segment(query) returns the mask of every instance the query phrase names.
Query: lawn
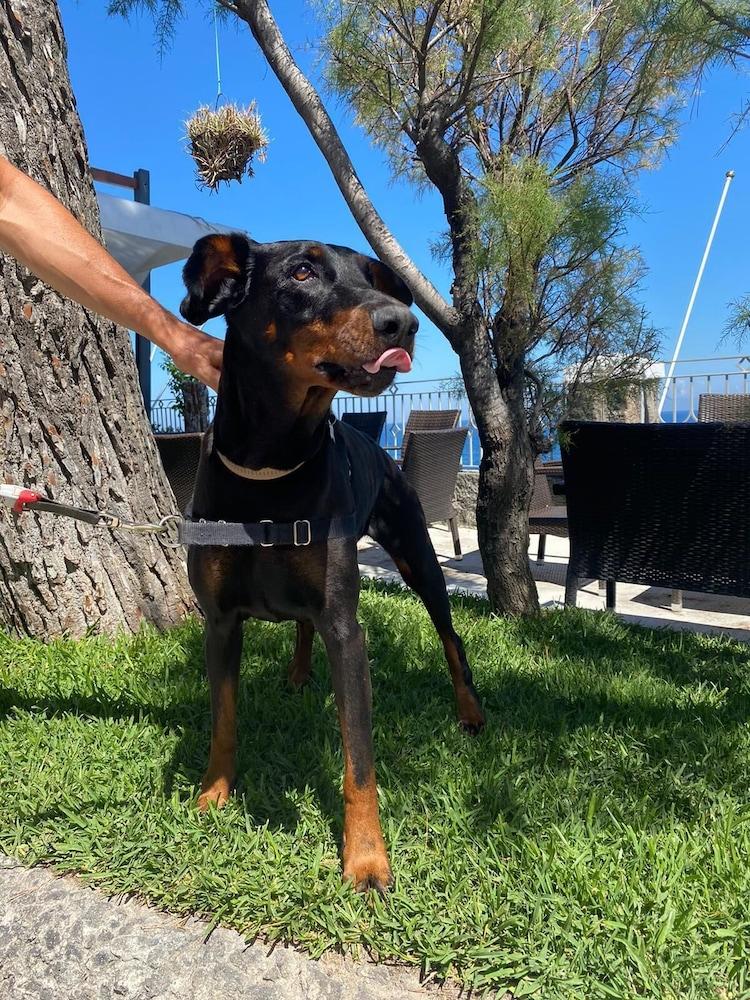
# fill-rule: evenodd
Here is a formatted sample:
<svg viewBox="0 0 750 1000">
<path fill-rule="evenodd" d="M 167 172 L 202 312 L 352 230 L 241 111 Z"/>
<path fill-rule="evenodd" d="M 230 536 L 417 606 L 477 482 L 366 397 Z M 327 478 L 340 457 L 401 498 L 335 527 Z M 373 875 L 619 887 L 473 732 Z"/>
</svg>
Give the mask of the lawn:
<svg viewBox="0 0 750 1000">
<path fill-rule="evenodd" d="M 464 638 L 489 721 L 479 738 L 463 736 L 454 722 L 452 691 L 439 644 L 420 603 L 397 589 L 365 584 L 360 605 L 372 663 L 376 752 L 383 822 L 396 883 L 387 898 L 356 895 L 340 878 L 342 752 L 325 657 L 316 639 L 313 682 L 302 694 L 285 686 L 285 666 L 293 648 L 293 626 L 247 625 L 240 703 L 241 745 L 239 794 L 222 812 L 199 815 L 194 802 L 209 743 L 208 693 L 202 676 L 201 625 L 196 619 L 164 635 L 145 629 L 134 638 L 39 642 L 0 638 L 0 848 L 28 863 L 46 862 L 114 892 L 135 892 L 174 912 L 195 912 L 254 937 L 295 941 L 314 955 L 336 947 L 419 963 L 426 974 L 449 975 L 467 984 L 511 989 L 517 998 L 750 998 L 750 657 L 747 646 L 719 638 L 638 629 L 607 615 L 567 609 L 529 621 L 499 621 L 476 599 L 454 599 L 456 624 Z"/>
</svg>

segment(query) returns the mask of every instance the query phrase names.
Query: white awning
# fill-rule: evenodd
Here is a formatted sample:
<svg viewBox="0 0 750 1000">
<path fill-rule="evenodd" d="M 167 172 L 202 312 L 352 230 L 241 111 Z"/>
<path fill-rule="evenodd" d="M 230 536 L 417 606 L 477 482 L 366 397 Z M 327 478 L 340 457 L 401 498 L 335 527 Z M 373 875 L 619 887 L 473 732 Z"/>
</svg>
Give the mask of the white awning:
<svg viewBox="0 0 750 1000">
<path fill-rule="evenodd" d="M 229 227 L 209 222 L 199 217 L 162 209 L 113 196 L 97 193 L 104 239 L 107 249 L 136 281 L 142 284 L 152 269 L 187 258 L 197 240 L 208 234 L 237 231 Z"/>
</svg>

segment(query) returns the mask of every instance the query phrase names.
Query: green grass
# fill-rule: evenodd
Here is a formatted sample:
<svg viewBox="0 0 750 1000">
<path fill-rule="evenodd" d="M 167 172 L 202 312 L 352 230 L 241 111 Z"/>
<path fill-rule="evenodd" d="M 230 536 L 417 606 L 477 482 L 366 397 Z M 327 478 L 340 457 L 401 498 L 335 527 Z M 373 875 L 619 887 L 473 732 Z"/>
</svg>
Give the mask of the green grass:
<svg viewBox="0 0 750 1000">
<path fill-rule="evenodd" d="M 456 625 L 464 637 L 489 720 L 485 733 L 472 740 L 455 726 L 452 691 L 437 639 L 419 602 L 400 591 L 365 585 L 360 605 L 372 662 L 376 751 L 384 831 L 396 878 L 388 898 L 356 896 L 340 877 L 342 752 L 325 657 L 316 640 L 313 683 L 300 695 L 286 688 L 283 671 L 293 649 L 293 627 L 252 623 L 247 626 L 240 706 L 241 742 L 239 795 L 221 812 L 199 815 L 194 802 L 209 743 L 208 694 L 202 675 L 201 624 L 195 620 L 165 635 L 145 630 L 133 639 L 38 642 L 0 638 L 0 847 L 28 863 L 46 862 L 114 892 L 133 891 L 174 912 L 195 912 L 252 936 L 296 941 L 315 956 L 334 946 L 419 963 L 427 974 L 451 975 L 467 984 L 511 989 L 518 998 L 750 998 L 750 657 L 746 646 L 717 638 L 637 629 L 604 614 L 553 611 L 531 622 L 497 620 L 479 600 L 454 600 Z"/>
</svg>

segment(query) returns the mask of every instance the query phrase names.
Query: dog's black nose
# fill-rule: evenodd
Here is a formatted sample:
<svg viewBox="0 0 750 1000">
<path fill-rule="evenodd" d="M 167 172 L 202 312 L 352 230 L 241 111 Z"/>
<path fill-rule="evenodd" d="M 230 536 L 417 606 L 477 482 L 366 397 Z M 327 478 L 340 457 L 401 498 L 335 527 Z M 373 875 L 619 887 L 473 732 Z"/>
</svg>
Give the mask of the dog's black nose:
<svg viewBox="0 0 750 1000">
<path fill-rule="evenodd" d="M 417 317 L 406 307 L 394 303 L 378 307 L 371 314 L 371 319 L 374 331 L 385 339 L 395 341 L 416 333 L 419 323 Z"/>
</svg>

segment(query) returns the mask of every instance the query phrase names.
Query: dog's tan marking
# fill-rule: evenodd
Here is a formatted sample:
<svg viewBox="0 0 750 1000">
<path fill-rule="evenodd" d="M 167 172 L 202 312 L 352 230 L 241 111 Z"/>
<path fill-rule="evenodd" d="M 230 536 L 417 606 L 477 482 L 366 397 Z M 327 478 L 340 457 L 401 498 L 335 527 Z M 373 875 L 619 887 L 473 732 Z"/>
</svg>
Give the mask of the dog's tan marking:
<svg viewBox="0 0 750 1000">
<path fill-rule="evenodd" d="M 309 680 L 311 672 L 311 658 L 314 633 L 314 626 L 308 622 L 301 621 L 297 623 L 295 652 L 289 664 L 287 673 L 289 682 L 296 688 L 302 687 Z"/>
<path fill-rule="evenodd" d="M 383 892 L 392 883 L 392 876 L 379 818 L 376 780 L 373 768 L 359 785 L 355 779 L 354 768 L 347 747 L 346 733 L 342 730 L 344 742 L 345 766 L 343 787 L 344 797 L 343 872 L 345 879 L 350 880 L 357 890 L 373 888 Z"/>
<path fill-rule="evenodd" d="M 221 264 L 231 273 L 236 274 L 240 272 L 240 267 L 235 257 L 235 247 L 229 235 L 216 234 L 210 237 L 210 246 L 212 251 L 217 255 L 221 257 Z"/>
<path fill-rule="evenodd" d="M 477 699 L 467 683 L 464 674 L 464 666 L 454 639 L 450 632 L 439 633 L 449 667 L 454 688 L 458 714 L 460 725 L 473 732 L 478 732 L 484 725 L 484 716 Z M 404 581 L 408 586 L 412 587 L 414 583 L 412 571 L 407 561 L 401 558 L 395 557 L 394 561 Z"/>
<path fill-rule="evenodd" d="M 208 766 L 202 780 L 201 791 L 198 801 L 198 808 L 203 812 L 213 804 L 220 808 L 228 801 L 236 775 L 236 716 L 237 684 L 234 679 L 227 677 L 223 681 L 216 696 L 216 702 L 211 706 L 215 717 L 215 724 L 212 730 L 211 746 Z"/>
<path fill-rule="evenodd" d="M 460 725 L 474 732 L 480 731 L 484 724 L 484 716 L 476 697 L 466 682 L 464 675 L 464 668 L 454 638 L 448 633 L 441 633 L 440 637 L 442 642 L 452 678 Z"/>
</svg>

